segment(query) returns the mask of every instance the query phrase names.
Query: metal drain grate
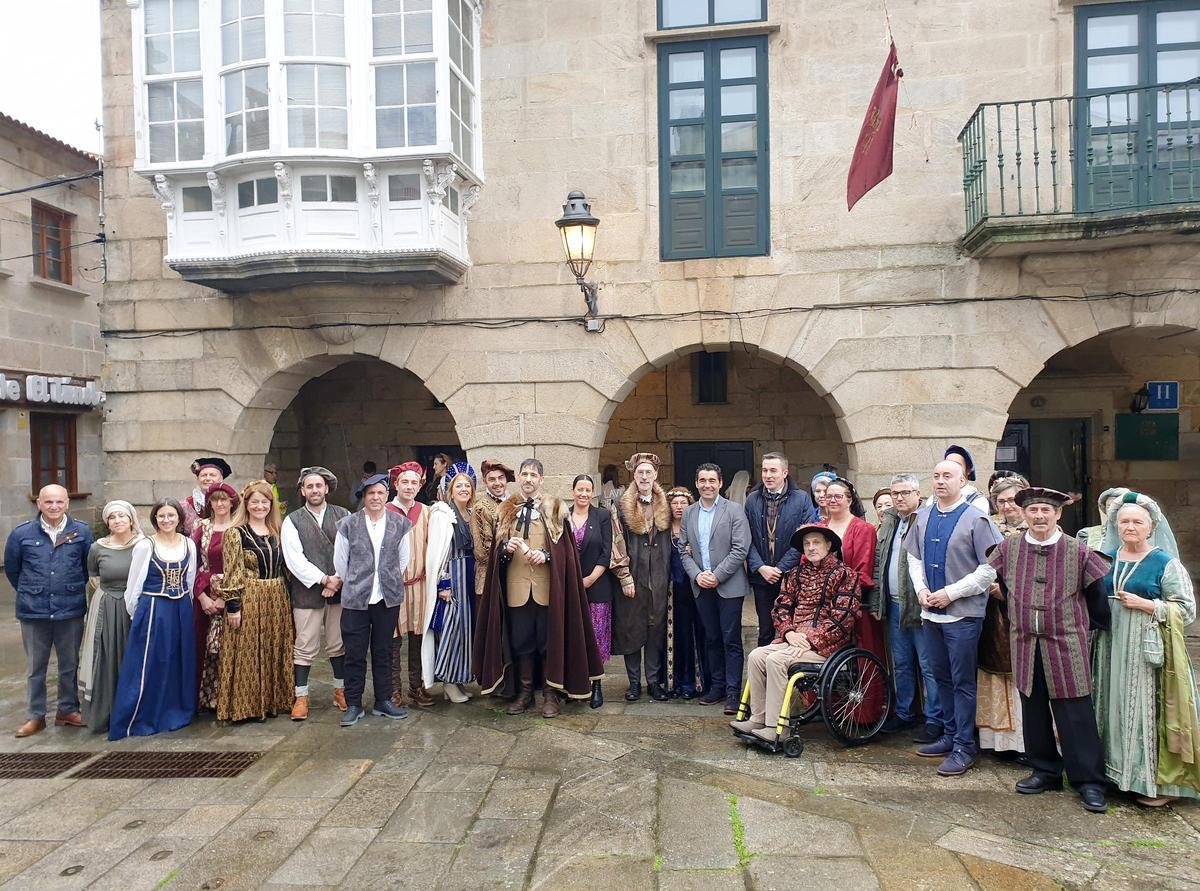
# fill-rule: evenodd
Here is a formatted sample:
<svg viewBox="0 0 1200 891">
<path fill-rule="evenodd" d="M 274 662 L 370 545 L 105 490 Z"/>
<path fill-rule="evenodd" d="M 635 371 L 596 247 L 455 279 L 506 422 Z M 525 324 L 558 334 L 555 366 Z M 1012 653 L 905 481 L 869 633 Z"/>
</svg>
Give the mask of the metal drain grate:
<svg viewBox="0 0 1200 891">
<path fill-rule="evenodd" d="M 52 778 L 78 765 L 94 756 L 95 752 L 21 752 L 17 753 L 0 753 L 0 779 L 39 779 Z"/>
<path fill-rule="evenodd" d="M 189 751 L 185 752 L 116 752 L 107 754 L 73 774 L 70 778 L 85 779 L 154 779 L 221 778 L 236 777 L 261 757 L 261 752 L 229 751 Z"/>
</svg>

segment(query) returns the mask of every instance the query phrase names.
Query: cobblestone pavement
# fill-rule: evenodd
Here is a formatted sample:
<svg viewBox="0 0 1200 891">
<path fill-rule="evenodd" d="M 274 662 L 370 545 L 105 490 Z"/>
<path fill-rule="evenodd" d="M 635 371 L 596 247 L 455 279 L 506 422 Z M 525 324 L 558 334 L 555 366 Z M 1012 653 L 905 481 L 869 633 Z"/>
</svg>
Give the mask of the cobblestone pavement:
<svg viewBox="0 0 1200 891">
<path fill-rule="evenodd" d="M 13 752 L 255 750 L 262 758 L 237 778 L 173 780 L 0 780 L 0 880 L 6 888 L 191 889 L 280 888 L 612 888 L 616 889 L 931 888 L 1192 888 L 1200 879 L 1200 807 L 1191 804 L 1151 811 L 1118 797 L 1107 815 L 1087 815 L 1070 793 L 1018 797 L 1011 789 L 1023 770 L 988 757 L 962 779 L 939 779 L 902 738 L 857 749 L 840 748 L 820 725 L 805 729 L 806 752 L 795 761 L 748 750 L 731 736 L 719 711 L 687 703 L 624 703 L 620 659 L 610 664 L 603 710 L 572 704 L 559 719 L 509 718 L 487 698 L 456 707 L 444 702 L 399 722 L 368 718 L 352 729 L 337 728 L 326 674 L 314 671 L 313 715 L 302 725 L 281 717 L 264 723 L 222 728 L 206 717 L 181 732 L 112 744 L 85 731 L 56 727 L 23 741 L 9 734 L 23 721 L 23 660 L 16 621 L 0 621 L 0 750 Z"/>
</svg>

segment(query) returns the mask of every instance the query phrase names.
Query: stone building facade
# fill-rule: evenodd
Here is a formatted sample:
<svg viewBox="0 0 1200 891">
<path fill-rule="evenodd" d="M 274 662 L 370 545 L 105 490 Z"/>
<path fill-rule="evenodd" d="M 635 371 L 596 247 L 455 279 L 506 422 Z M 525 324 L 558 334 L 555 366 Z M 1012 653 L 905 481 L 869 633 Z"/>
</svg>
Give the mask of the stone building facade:
<svg viewBox="0 0 1200 891">
<path fill-rule="evenodd" d="M 103 248 L 95 242 L 99 227 L 98 158 L 0 113 L 0 220 L 0 392 L 0 538 L 6 538 L 14 525 L 34 515 L 33 496 L 44 483 L 62 483 L 72 492 L 72 514 L 90 523 L 102 502 L 105 474 L 101 444 L 102 400 L 99 305 Z"/>
<path fill-rule="evenodd" d="M 1192 8 L 1146 1 L 1099 5 L 1051 0 L 893 4 L 891 23 L 903 68 L 893 176 L 846 213 L 845 172 L 888 42 L 881 12 L 846 0 L 698 4 L 683 0 L 619 0 L 589 4 L 512 0 L 449 9 L 450 21 L 476 20 L 472 159 L 447 143 L 389 153 L 355 148 L 353 113 L 349 154 L 273 147 L 247 161 L 251 166 L 356 165 L 361 249 L 348 260 L 332 249 L 293 268 L 276 254 L 255 260 L 230 236 L 221 259 L 172 256 L 167 227 L 177 224 L 182 189 L 213 185 L 213 196 L 232 196 L 239 166 L 221 154 L 220 109 L 208 110 L 206 158 L 162 167 L 146 161 L 144 29 L 151 0 L 104 0 L 104 41 L 110 272 L 102 309 L 110 400 L 104 430 L 111 491 L 140 503 L 188 490 L 187 465 L 194 453 L 224 453 L 244 480 L 272 453 L 286 465 L 320 460 L 350 474 L 364 453 L 443 440 L 450 431 L 471 460 L 542 458 L 555 486 L 639 447 L 671 452 L 681 442 L 747 441 L 754 454 L 782 447 L 801 477 L 826 460 L 844 469 L 868 493 L 902 469 L 926 475 L 952 440 L 971 448 L 985 480 L 1012 422 L 1072 417 L 1084 421 L 1089 454 L 1077 478 L 1040 480 L 1094 495 L 1110 480 L 1143 482 L 1185 529 L 1200 520 L 1194 337 L 1200 318 L 1197 213 L 1185 190 L 1118 207 L 1114 167 L 1092 177 L 1102 144 L 1076 147 L 1061 122 L 1051 131 L 1048 102 L 1038 107 L 1042 142 L 1020 151 L 1030 132 L 1011 129 L 1012 106 L 998 107 L 995 127 L 972 114 L 982 104 L 1146 86 L 1101 76 L 1114 45 L 1177 74 L 1191 64 Z M 372 166 L 400 170 L 427 150 L 418 200 L 431 233 L 463 221 L 464 243 L 432 266 L 409 266 L 369 233 L 382 214 Z M 1177 437 L 1169 456 L 1122 462 L 1113 428 L 1150 375 L 1182 384 Z M 583 301 L 563 258 L 554 221 L 569 190 L 583 190 L 601 221 L 591 278 L 599 284 L 600 332 L 585 330 Z M 713 190 L 704 162 L 744 187 L 720 195 L 720 245 L 690 244 L 675 185 Z M 397 406 L 373 374 L 350 373 L 297 410 L 294 402 L 312 380 L 366 362 L 402 369 L 430 395 Z M 725 402 L 708 406 L 693 399 L 694 353 L 727 353 Z M 708 117 L 696 95 L 673 98 L 674 63 L 713 104 L 758 98 L 733 122 Z M 367 0 L 344 0 L 350 57 L 382 10 Z M 731 158 L 713 133 L 670 128 L 687 107 L 734 145 L 752 122 L 758 130 Z M 1055 373 L 1054 357 L 1091 344 L 1105 354 L 1104 368 Z M 727 59 L 748 77 L 731 84 L 683 71 L 746 48 Z M 417 419 L 432 430 L 362 439 L 362 426 L 379 422 Z M 265 54 L 274 78 L 273 40 L 283 4 L 267 0 Z M 449 32 L 446 0 L 433 0 L 433 56 Z M 338 424 L 364 447 L 339 454 L 328 438 Z M 236 67 L 198 74 L 210 99 Z M 673 156 L 693 137 L 699 159 L 680 163 L 677 184 Z M 214 0 L 202 0 L 200 19 L 217 23 Z M 328 418 L 304 435 L 297 416 Z M 742 13 L 714 24 L 714 8 Z"/>
</svg>

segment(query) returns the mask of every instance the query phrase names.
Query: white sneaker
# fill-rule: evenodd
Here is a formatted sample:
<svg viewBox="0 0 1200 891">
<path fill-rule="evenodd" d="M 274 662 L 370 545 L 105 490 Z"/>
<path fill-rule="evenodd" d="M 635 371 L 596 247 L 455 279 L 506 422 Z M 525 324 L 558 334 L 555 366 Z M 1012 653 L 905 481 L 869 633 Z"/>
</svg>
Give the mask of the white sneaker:
<svg viewBox="0 0 1200 891">
<path fill-rule="evenodd" d="M 458 684 L 444 683 L 444 692 L 447 699 L 452 702 L 461 704 L 469 701 L 469 697 Z"/>
</svg>

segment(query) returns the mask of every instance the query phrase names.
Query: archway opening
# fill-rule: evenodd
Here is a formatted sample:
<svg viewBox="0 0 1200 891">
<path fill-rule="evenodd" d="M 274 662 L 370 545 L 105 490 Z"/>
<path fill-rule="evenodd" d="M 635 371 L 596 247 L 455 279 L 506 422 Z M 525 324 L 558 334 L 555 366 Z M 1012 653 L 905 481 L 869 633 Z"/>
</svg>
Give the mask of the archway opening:
<svg viewBox="0 0 1200 891">
<path fill-rule="evenodd" d="M 280 493 L 298 505 L 293 486 L 300 467 L 318 464 L 330 468 L 342 483 L 330 500 L 349 507 L 354 506 L 353 489 L 361 477 L 365 461 L 374 461 L 380 472 L 407 460 L 417 460 L 429 468 L 435 455 L 443 451 L 456 460 L 463 456 L 452 415 L 413 373 L 377 359 L 348 361 L 306 382 L 277 420 L 267 458 L 278 465 Z"/>
<path fill-rule="evenodd" d="M 751 486 L 758 480 L 760 459 L 765 452 L 780 452 L 788 457 L 793 480 L 805 487 L 812 475 L 826 463 L 845 473 L 848 453 L 827 400 L 818 395 L 798 371 L 736 346 L 728 352 L 695 352 L 647 373 L 612 414 L 600 458 L 601 469 L 610 464 L 618 466 L 622 486 L 630 481 L 622 463 L 637 450 L 657 453 L 663 462 L 658 478 L 665 488 L 673 484 L 694 487 L 696 465 L 710 460 L 721 466 L 726 487 L 740 469 L 748 472 Z"/>
<path fill-rule="evenodd" d="M 1200 331 L 1188 327 L 1123 328 L 1095 337 L 1057 353 L 1013 400 L 1004 436 L 998 445 L 996 467 L 1028 474 L 1031 482 L 1081 494 L 1080 501 L 1064 511 L 1063 528 L 1069 533 L 1098 522 L 1096 499 L 1107 488 L 1126 485 L 1159 500 L 1179 541 L 1185 565 L 1200 555 L 1200 536 L 1194 530 L 1200 522 L 1200 452 Z M 1143 407 L 1137 394 L 1144 389 L 1151 402 Z"/>
</svg>

